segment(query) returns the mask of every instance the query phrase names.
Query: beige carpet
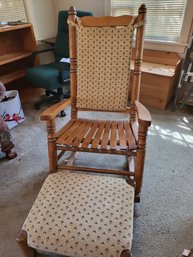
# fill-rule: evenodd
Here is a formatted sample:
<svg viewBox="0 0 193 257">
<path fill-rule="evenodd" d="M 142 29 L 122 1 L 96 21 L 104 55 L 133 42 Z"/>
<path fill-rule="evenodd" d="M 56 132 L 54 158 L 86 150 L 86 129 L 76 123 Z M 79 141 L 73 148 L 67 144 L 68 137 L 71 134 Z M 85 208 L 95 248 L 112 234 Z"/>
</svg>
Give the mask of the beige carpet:
<svg viewBox="0 0 193 257">
<path fill-rule="evenodd" d="M 141 203 L 135 205 L 133 252 L 133 257 L 180 257 L 184 248 L 193 248 L 193 134 L 193 116 L 182 112 L 158 111 L 152 110 L 153 123 L 149 133 L 147 152 L 147 158 Z M 12 134 L 15 142 L 18 155 L 17 159 L 8 161 L 0 154 L 0 257 L 20 257 L 21 255 L 15 241 L 15 237 L 20 229 L 25 218 L 46 176 L 48 167 L 46 133 L 46 129 L 43 122 L 39 121 L 39 111 L 33 110 L 33 102 L 29 102 L 22 105 L 27 118 L 25 122 L 12 130 Z M 109 160 L 105 160 L 95 156 L 87 155 L 83 162 L 86 162 L 91 159 L 95 165 L 99 165 L 105 162 L 109 164 Z M 68 120 L 68 118 L 57 118 L 57 123 L 60 127 L 62 123 Z M 117 166 L 125 165 L 121 161 L 115 160 Z M 80 165 L 83 160 L 81 153 L 78 161 Z M 67 112 L 69 116 L 70 111 L 68 108 Z"/>
</svg>

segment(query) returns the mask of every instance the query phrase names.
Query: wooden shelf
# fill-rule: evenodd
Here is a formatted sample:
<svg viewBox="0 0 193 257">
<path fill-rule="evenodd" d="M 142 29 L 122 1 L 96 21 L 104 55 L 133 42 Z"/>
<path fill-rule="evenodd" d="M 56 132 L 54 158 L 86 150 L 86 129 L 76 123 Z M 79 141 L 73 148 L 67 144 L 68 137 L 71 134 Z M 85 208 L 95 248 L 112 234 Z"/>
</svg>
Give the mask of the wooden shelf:
<svg viewBox="0 0 193 257">
<path fill-rule="evenodd" d="M 18 70 L 8 73 L 4 75 L 0 76 L 0 81 L 5 84 L 9 83 L 25 76 L 26 71 L 25 69 L 21 69 L 19 70 Z"/>
<path fill-rule="evenodd" d="M 11 26 L 8 25 L 3 27 L 0 27 L 0 32 L 6 32 L 16 30 L 27 28 L 31 27 L 32 25 L 30 23 L 26 23 L 26 24 L 17 25 Z"/>
<path fill-rule="evenodd" d="M 11 63 L 11 62 L 19 60 L 32 55 L 32 52 L 30 51 L 23 50 L 21 51 L 15 52 L 2 55 L 1 57 L 0 55 L 0 65 L 5 65 L 3 64 Z"/>
<path fill-rule="evenodd" d="M 30 23 L 26 23 L 17 25 L 1 27 L 0 28 L 0 79 L 5 85 L 9 84 L 16 85 L 15 81 L 24 77 L 27 69 L 32 66 L 32 62 L 33 58 L 32 53 L 37 50 L 36 41 L 34 36 L 33 27 Z M 7 85 L 10 86 L 12 85 Z"/>
</svg>

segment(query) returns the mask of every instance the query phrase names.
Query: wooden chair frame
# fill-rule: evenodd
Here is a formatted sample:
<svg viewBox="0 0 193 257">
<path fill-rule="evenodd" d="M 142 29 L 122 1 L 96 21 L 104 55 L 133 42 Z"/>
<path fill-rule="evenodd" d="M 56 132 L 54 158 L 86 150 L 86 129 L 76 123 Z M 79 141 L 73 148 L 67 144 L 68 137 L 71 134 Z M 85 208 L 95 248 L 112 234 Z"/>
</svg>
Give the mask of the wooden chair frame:
<svg viewBox="0 0 193 257">
<path fill-rule="evenodd" d="M 146 10 L 145 5 L 141 5 L 139 9 L 139 13 L 135 20 L 135 24 L 137 28 L 135 52 L 134 65 L 134 75 L 133 82 L 131 86 L 131 104 L 130 108 L 128 107 L 125 113 L 130 113 L 130 124 L 137 141 L 137 148 L 133 151 L 122 151 L 122 154 L 127 156 L 128 162 L 128 172 L 121 171 L 105 170 L 99 169 L 101 170 L 85 167 L 80 167 L 72 166 L 73 160 L 76 151 L 82 151 L 82 148 L 64 147 L 66 148 L 56 146 L 56 140 L 63 131 L 56 132 L 55 127 L 55 118 L 60 111 L 71 104 L 71 118 L 76 120 L 78 116 L 78 111 L 86 111 L 77 108 L 76 104 L 77 100 L 77 67 L 76 44 L 76 28 L 70 25 L 69 24 L 70 50 L 70 59 L 71 57 L 70 70 L 71 98 L 50 107 L 41 114 L 41 120 L 46 121 L 48 134 L 48 144 L 49 166 L 50 173 L 55 172 L 59 169 L 77 170 L 106 173 L 121 174 L 128 175 L 130 182 L 132 177 L 135 185 L 136 201 L 139 201 L 139 195 L 141 191 L 143 175 L 146 147 L 146 139 L 148 128 L 151 124 L 151 116 L 148 110 L 138 101 L 139 97 L 141 76 L 141 67 L 143 51 L 144 23 L 145 22 Z M 80 19 L 84 26 L 109 26 L 107 25 L 115 26 L 126 25 L 131 20 L 132 16 L 125 16 L 121 17 L 84 17 Z M 58 160 L 65 151 L 72 151 L 72 157 L 67 165 L 59 165 Z M 75 23 L 77 22 L 76 11 L 74 8 L 70 8 L 69 13 L 69 20 Z M 97 152 L 111 154 L 121 154 L 117 151 L 98 151 L 90 149 L 89 152 Z M 135 160 L 135 166 L 133 171 L 130 171 L 130 166 L 132 159 Z M 56 153 L 60 150 L 59 154 Z"/>
<path fill-rule="evenodd" d="M 140 194 L 142 185 L 146 146 L 146 139 L 148 128 L 151 124 L 151 116 L 148 110 L 138 101 L 140 89 L 141 71 L 141 66 L 143 50 L 144 24 L 146 12 L 145 4 L 140 6 L 138 15 L 135 19 L 134 23 L 137 28 L 134 65 L 134 75 L 131 96 L 131 106 L 126 109 L 125 113 L 130 114 L 130 121 L 129 123 L 136 141 L 136 149 L 132 150 L 119 151 L 114 150 L 90 149 L 86 151 L 97 153 L 125 155 L 128 161 L 128 171 L 97 169 L 93 168 L 72 166 L 77 152 L 85 152 L 85 149 L 68 146 L 63 147 L 57 145 L 56 141 L 61 136 L 65 128 L 61 128 L 57 133 L 55 126 L 55 118 L 59 112 L 69 105 L 71 104 L 71 120 L 77 120 L 79 111 L 90 111 L 87 109 L 78 109 L 76 104 L 77 102 L 77 73 L 76 38 L 76 28 L 70 25 L 69 24 L 70 50 L 70 59 L 71 57 L 70 70 L 71 97 L 50 107 L 41 114 L 41 120 L 46 121 L 47 126 L 48 138 L 49 173 L 53 173 L 61 169 L 105 173 L 124 175 L 128 176 L 128 183 L 135 187 L 135 201 L 140 202 Z M 132 16 L 124 16 L 122 17 L 85 17 L 81 18 L 81 21 L 84 26 L 93 26 L 97 27 L 106 26 L 126 26 L 132 18 Z M 25 257 L 32 257 L 36 256 L 36 251 L 27 245 L 27 232 L 21 230 L 18 236 L 17 241 Z M 59 165 L 58 161 L 66 151 L 71 151 L 72 153 L 71 157 L 67 163 L 67 165 Z M 72 6 L 69 11 L 69 21 L 75 23 L 77 22 L 76 11 Z M 129 250 L 122 251 L 121 257 L 130 257 L 132 256 Z M 134 165 L 133 169 L 130 167 Z"/>
</svg>

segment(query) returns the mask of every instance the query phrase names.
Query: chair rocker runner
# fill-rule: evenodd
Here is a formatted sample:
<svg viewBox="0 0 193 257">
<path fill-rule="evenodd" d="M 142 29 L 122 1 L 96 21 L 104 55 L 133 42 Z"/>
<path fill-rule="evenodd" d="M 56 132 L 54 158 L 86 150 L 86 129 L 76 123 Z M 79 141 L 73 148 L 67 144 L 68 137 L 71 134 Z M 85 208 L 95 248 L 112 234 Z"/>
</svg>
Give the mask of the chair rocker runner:
<svg viewBox="0 0 193 257">
<path fill-rule="evenodd" d="M 141 65 L 143 50 L 144 24 L 146 12 L 145 4 L 141 6 L 137 17 L 128 16 L 112 17 L 77 17 L 75 8 L 70 7 L 68 20 L 69 26 L 70 66 L 70 82 L 71 98 L 50 107 L 42 113 L 41 119 L 47 122 L 49 165 L 50 173 L 43 185 L 41 190 L 18 236 L 17 241 L 25 257 L 34 257 L 37 251 L 50 252 L 67 256 L 82 257 L 97 257 L 101 256 L 108 257 L 131 257 L 134 199 L 139 202 L 142 183 L 145 157 L 147 132 L 151 122 L 151 116 L 147 109 L 138 101 L 140 87 Z M 128 170 L 99 169 L 86 166 L 75 166 L 73 162 L 77 152 L 102 153 L 112 155 L 125 155 L 128 162 Z M 84 111 L 111 112 L 124 113 L 127 117 L 123 119 L 112 120 L 82 119 L 79 114 Z M 57 132 L 55 128 L 55 118 L 58 112 L 71 104 L 71 120 Z M 133 29 L 137 29 L 136 44 L 134 52 L 134 78 L 130 89 L 130 64 L 132 56 Z M 59 162 L 65 152 L 72 152 L 71 158 L 65 165 Z M 116 174 L 121 175 L 120 177 L 101 174 L 93 175 L 88 172 Z M 127 182 L 122 176 L 127 176 Z M 130 97 L 130 106 L 127 104 Z"/>
</svg>

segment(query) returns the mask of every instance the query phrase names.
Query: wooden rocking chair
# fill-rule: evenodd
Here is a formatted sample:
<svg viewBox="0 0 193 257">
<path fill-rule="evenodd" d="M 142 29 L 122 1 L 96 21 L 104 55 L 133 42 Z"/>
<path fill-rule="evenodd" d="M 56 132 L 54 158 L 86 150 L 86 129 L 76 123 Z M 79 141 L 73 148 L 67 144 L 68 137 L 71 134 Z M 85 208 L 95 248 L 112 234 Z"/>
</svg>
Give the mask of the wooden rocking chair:
<svg viewBox="0 0 193 257">
<path fill-rule="evenodd" d="M 145 156 L 147 130 L 151 123 L 151 116 L 147 109 L 138 101 L 140 89 L 141 71 L 141 67 L 143 48 L 145 10 L 142 6 L 137 17 L 128 16 L 116 17 L 84 17 L 77 20 L 75 10 L 70 10 L 69 17 L 69 22 L 71 70 L 70 80 L 71 84 L 71 98 L 48 109 L 41 116 L 41 120 L 47 121 L 48 137 L 49 164 L 50 172 L 54 172 L 59 169 L 76 170 L 127 175 L 130 181 L 133 180 L 136 184 L 135 190 L 136 198 L 139 196 L 141 190 Z M 58 160 L 66 151 L 77 152 L 88 152 L 121 155 L 125 155 L 128 160 L 128 171 L 101 170 L 85 167 L 79 167 L 67 165 L 59 165 Z M 88 120 L 79 118 L 78 115 L 81 111 L 93 111 L 120 112 L 128 114 L 128 119 L 123 121 L 112 121 Z M 61 109 L 71 104 L 71 120 L 58 132 L 55 131 L 55 118 Z M 137 27 L 136 44 L 134 52 L 134 75 L 133 82 L 130 88 L 130 65 L 132 53 L 133 28 Z M 128 105 L 129 88 L 131 92 L 130 108 Z M 59 155 L 56 153 L 60 151 Z"/>
<path fill-rule="evenodd" d="M 25 257 L 35 256 L 36 250 L 78 257 L 97 257 L 101 256 L 108 257 L 131 257 L 134 198 L 138 202 L 142 184 L 146 145 L 147 130 L 151 123 L 151 116 L 147 109 L 138 101 L 140 87 L 141 67 L 143 48 L 144 25 L 146 10 L 145 5 L 141 5 L 137 17 L 128 16 L 112 17 L 86 17 L 80 18 L 76 17 L 76 10 L 71 7 L 69 11 L 70 65 L 71 98 L 52 106 L 41 114 L 41 120 L 46 121 L 48 133 L 48 147 L 50 174 L 46 180 L 27 218 L 17 239 Z M 73 160 L 76 152 L 87 152 L 120 155 L 125 155 L 128 162 L 128 170 L 99 169 L 88 167 L 73 166 Z M 78 117 L 81 111 L 98 111 L 125 113 L 129 118 L 114 120 L 105 120 L 85 119 Z M 71 103 L 71 120 L 62 128 L 56 132 L 55 125 L 55 117 L 62 110 Z M 131 89 L 131 96 L 129 102 L 130 67 L 132 52 L 133 33 L 135 28 L 137 29 L 134 63 L 134 77 Z M 64 152 L 72 152 L 72 157 L 66 165 L 58 163 Z M 126 175 L 128 183 L 122 178 L 116 176 L 94 175 L 88 172 L 109 173 L 113 174 Z"/>
</svg>

